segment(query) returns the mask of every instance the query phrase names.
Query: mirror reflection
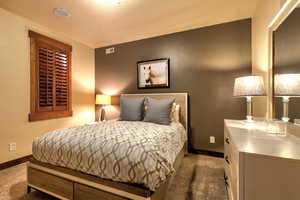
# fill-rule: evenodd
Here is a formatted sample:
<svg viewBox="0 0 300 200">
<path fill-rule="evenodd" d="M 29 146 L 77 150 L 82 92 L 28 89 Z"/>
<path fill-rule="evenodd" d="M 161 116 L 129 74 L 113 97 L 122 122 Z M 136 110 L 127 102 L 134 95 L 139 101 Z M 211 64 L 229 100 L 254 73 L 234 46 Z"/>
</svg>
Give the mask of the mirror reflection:
<svg viewBox="0 0 300 200">
<path fill-rule="evenodd" d="M 300 51 L 300 10 L 299 5 L 285 20 L 274 33 L 273 38 L 273 52 L 274 60 L 273 58 L 274 86 L 274 109 L 275 113 L 274 117 L 278 119 L 282 119 L 284 121 L 297 122 L 297 119 L 300 119 Z"/>
</svg>

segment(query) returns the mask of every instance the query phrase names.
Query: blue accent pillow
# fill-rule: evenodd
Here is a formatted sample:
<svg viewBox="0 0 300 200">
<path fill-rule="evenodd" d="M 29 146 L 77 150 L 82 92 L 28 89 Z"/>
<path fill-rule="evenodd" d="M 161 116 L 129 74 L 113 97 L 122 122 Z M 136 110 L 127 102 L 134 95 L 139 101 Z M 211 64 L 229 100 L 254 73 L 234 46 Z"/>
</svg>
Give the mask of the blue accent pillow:
<svg viewBox="0 0 300 200">
<path fill-rule="evenodd" d="M 171 109 L 172 111 L 172 106 L 175 100 L 174 98 L 170 99 L 161 99 L 147 98 L 147 108 L 143 122 L 150 122 L 165 125 L 169 125 L 171 121 L 170 117 Z"/>
<path fill-rule="evenodd" d="M 143 119 L 144 103 L 145 98 L 144 97 L 140 98 L 133 98 L 121 97 L 120 104 L 121 109 L 120 120 L 123 121 L 140 121 Z"/>
</svg>

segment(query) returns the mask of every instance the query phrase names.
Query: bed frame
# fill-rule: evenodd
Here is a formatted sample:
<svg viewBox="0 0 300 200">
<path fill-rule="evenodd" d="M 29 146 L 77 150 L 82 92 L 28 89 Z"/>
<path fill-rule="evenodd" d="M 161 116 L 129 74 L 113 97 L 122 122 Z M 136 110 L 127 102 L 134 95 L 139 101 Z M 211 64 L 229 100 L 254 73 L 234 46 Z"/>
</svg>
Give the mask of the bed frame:
<svg viewBox="0 0 300 200">
<path fill-rule="evenodd" d="M 122 183 L 104 179 L 73 170 L 44 163 L 38 161 L 33 159 L 28 163 L 27 170 L 27 189 L 29 193 L 32 188 L 48 194 L 63 200 L 126 200 L 130 199 L 135 200 L 162 200 L 175 174 L 167 179 L 165 183 L 160 186 L 157 191 L 153 192 L 143 186 L 135 184 Z M 175 102 L 180 105 L 181 110 L 180 115 L 180 121 L 188 132 L 188 93 L 163 93 L 161 94 L 125 94 L 121 96 L 130 97 L 141 97 L 139 96 L 150 97 L 159 99 L 170 98 L 176 98 Z M 177 156 L 174 165 L 175 170 L 177 171 L 185 154 L 187 153 L 187 142 Z"/>
</svg>

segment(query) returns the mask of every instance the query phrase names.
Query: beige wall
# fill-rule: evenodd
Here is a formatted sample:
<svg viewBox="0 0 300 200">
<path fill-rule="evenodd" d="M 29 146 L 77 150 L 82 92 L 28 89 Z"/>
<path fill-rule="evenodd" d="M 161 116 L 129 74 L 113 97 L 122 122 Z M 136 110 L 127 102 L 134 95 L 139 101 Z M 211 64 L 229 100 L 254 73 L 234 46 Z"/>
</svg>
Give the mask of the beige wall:
<svg viewBox="0 0 300 200">
<path fill-rule="evenodd" d="M 8 12 L 0 8 L 0 102 L 0 163 L 15 159 L 27 155 L 31 154 L 31 145 L 34 138 L 41 135 L 50 130 L 83 124 L 94 120 L 94 93 L 95 87 L 94 60 L 94 49 L 68 39 L 64 36 L 53 33 L 46 28 L 37 25 L 25 19 Z M 72 59 L 72 67 L 73 113 L 73 117 L 50 120 L 35 122 L 28 122 L 28 114 L 30 110 L 30 81 L 29 46 L 28 29 L 30 29 L 67 43 L 73 46 Z M 17 151 L 13 152 L 8 152 L 8 144 L 11 142 L 17 142 Z"/>
<path fill-rule="evenodd" d="M 269 31 L 268 26 L 272 21 L 286 0 L 264 0 L 259 2 L 257 6 L 256 11 L 252 20 L 252 70 L 253 74 L 260 75 L 264 76 L 265 84 L 270 95 L 273 89 L 270 87 L 272 79 L 271 81 L 268 75 L 270 71 L 269 68 L 269 42 L 271 42 L 269 35 Z M 270 97 L 260 97 L 254 99 L 254 115 L 257 117 L 270 117 L 272 108 L 270 103 L 272 100 L 271 96 Z"/>
</svg>

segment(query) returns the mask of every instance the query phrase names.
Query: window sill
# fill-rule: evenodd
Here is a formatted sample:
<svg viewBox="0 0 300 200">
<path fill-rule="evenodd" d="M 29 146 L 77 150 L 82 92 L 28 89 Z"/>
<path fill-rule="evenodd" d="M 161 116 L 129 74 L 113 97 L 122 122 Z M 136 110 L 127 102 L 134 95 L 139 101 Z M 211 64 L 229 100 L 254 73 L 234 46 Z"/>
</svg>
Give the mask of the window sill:
<svg viewBox="0 0 300 200">
<path fill-rule="evenodd" d="M 71 111 L 53 111 L 51 112 L 47 112 L 31 113 L 29 115 L 29 120 L 30 122 L 37 121 L 52 119 L 54 119 L 68 117 L 72 116 L 73 112 Z"/>
</svg>

